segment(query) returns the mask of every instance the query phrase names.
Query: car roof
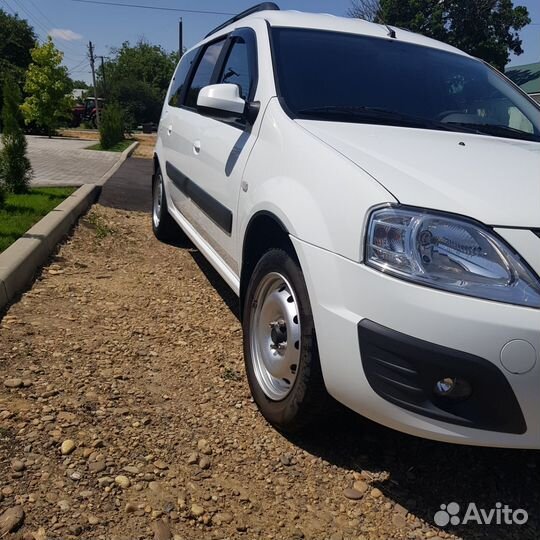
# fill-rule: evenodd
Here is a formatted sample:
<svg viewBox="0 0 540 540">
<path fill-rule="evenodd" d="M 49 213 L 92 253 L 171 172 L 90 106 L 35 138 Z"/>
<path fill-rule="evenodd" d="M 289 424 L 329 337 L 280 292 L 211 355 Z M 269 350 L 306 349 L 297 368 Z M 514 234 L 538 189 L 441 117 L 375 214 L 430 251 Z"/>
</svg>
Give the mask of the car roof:
<svg viewBox="0 0 540 540">
<path fill-rule="evenodd" d="M 392 39 L 389 35 L 389 29 L 384 25 L 352 17 L 343 17 L 322 13 L 310 13 L 297 11 L 277 10 L 269 10 L 254 13 L 232 23 L 228 26 L 210 35 L 198 44 L 213 40 L 221 35 L 227 34 L 237 28 L 243 27 L 251 21 L 261 19 L 267 22 L 270 26 L 309 29 L 315 29 L 348 33 L 383 38 Z M 469 56 L 461 50 L 439 41 L 396 27 L 392 27 L 396 34 L 396 39 L 403 42 L 434 48 L 465 56 Z"/>
</svg>

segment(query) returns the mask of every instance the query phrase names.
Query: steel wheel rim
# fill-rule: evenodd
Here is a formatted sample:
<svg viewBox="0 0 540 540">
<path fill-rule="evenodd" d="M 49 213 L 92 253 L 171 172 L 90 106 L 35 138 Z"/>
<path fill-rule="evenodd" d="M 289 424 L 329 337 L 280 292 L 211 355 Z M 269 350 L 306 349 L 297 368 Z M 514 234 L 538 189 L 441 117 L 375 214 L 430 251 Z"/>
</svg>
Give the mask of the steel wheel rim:
<svg viewBox="0 0 540 540">
<path fill-rule="evenodd" d="M 153 201 L 153 220 L 155 228 L 159 227 L 160 221 L 163 198 L 163 188 L 161 175 L 158 175 L 155 182 L 154 186 Z"/>
<path fill-rule="evenodd" d="M 260 282 L 254 295 L 253 306 L 250 316 L 250 353 L 255 376 L 260 387 L 266 396 L 273 401 L 279 401 L 285 399 L 293 388 L 299 368 L 301 344 L 301 326 L 298 302 L 293 288 L 283 275 L 274 272 L 266 275 Z"/>
</svg>

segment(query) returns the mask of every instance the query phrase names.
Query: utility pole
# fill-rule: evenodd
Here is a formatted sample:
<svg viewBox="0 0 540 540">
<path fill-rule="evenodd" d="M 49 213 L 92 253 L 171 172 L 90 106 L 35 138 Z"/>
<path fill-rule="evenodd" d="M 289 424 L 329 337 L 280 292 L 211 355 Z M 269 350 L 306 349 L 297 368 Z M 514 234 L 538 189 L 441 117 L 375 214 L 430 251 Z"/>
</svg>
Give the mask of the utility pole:
<svg viewBox="0 0 540 540">
<path fill-rule="evenodd" d="M 103 96 L 107 98 L 108 98 L 108 88 L 107 84 L 106 77 L 104 62 L 104 56 L 96 56 L 96 58 L 99 58 L 101 62 L 101 68 L 103 80 L 104 87 L 104 91 L 107 95 Z"/>
<path fill-rule="evenodd" d="M 92 73 L 93 82 L 94 90 L 94 95 L 96 114 L 96 123 L 98 130 L 100 127 L 100 114 L 98 102 L 98 96 L 96 80 L 95 69 L 94 47 L 91 41 L 89 41 L 89 52 L 90 62 Z"/>
<path fill-rule="evenodd" d="M 183 54 L 183 20 L 181 17 L 179 20 L 179 58 L 181 58 Z"/>
</svg>

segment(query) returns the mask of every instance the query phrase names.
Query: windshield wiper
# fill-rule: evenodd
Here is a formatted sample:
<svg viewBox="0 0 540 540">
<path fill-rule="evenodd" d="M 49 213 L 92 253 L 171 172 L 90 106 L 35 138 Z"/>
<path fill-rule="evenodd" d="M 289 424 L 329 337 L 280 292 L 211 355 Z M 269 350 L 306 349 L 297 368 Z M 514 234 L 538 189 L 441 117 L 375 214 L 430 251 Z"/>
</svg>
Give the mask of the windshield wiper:
<svg viewBox="0 0 540 540">
<path fill-rule="evenodd" d="M 302 109 L 297 112 L 301 115 L 312 116 L 335 117 L 350 121 L 359 121 L 367 123 L 380 123 L 408 127 L 413 127 L 433 129 L 448 131 L 461 132 L 465 131 L 478 134 L 478 130 L 469 128 L 453 126 L 451 124 L 436 121 L 383 108 L 363 106 L 348 106 L 330 105 L 328 106 L 321 106 Z"/>
<path fill-rule="evenodd" d="M 505 136 L 511 138 L 516 138 L 524 140 L 540 142 L 540 136 L 535 134 L 529 133 L 519 129 L 508 126 L 498 124 L 482 123 L 449 122 L 449 124 L 470 128 L 473 128 L 482 133 L 485 134 L 497 136 Z"/>
</svg>

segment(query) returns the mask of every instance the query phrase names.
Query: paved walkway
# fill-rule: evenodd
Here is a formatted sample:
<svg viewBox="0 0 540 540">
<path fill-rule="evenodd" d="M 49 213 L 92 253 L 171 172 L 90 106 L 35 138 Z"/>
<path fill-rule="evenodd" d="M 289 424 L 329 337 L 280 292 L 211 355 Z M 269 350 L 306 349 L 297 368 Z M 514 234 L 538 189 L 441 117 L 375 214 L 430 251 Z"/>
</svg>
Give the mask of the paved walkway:
<svg viewBox="0 0 540 540">
<path fill-rule="evenodd" d="M 132 158 L 126 160 L 110 179 L 106 183 L 103 187 L 99 201 L 101 205 L 119 209 L 134 211 L 147 212 L 151 212 L 151 178 L 153 170 L 153 163 L 151 159 Z"/>
<path fill-rule="evenodd" d="M 78 186 L 89 183 L 95 183 L 118 162 L 121 156 L 120 152 L 110 152 L 92 151 L 85 149 L 96 142 L 92 141 L 87 141 L 56 138 L 50 139 L 40 136 L 28 136 L 28 154 L 35 174 L 31 185 L 40 186 Z"/>
</svg>

